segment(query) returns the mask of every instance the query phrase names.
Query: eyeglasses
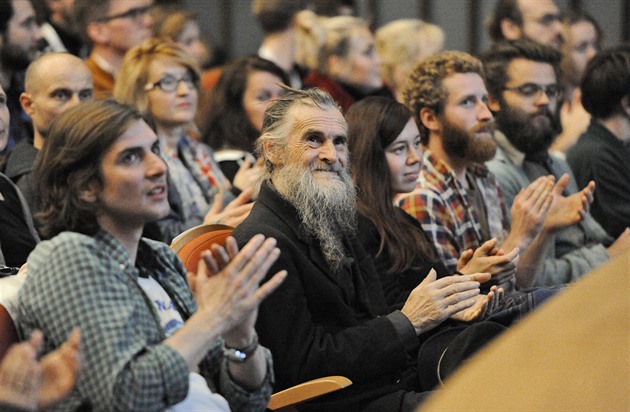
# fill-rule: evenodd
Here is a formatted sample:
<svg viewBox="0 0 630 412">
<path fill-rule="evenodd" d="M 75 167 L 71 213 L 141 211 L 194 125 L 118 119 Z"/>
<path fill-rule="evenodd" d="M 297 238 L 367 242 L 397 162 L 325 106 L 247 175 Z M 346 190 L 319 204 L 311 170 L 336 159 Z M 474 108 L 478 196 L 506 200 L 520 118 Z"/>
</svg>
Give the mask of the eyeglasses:
<svg viewBox="0 0 630 412">
<path fill-rule="evenodd" d="M 533 83 L 527 83 L 517 87 L 504 87 L 503 90 L 507 90 L 516 92 L 522 96 L 528 98 L 539 98 L 543 91 L 547 97 L 551 100 L 560 98 L 562 94 L 562 87 L 557 84 L 553 84 L 546 86 L 541 85 Z"/>
<path fill-rule="evenodd" d="M 189 72 L 178 78 L 171 75 L 166 75 L 159 80 L 153 83 L 148 83 L 145 87 L 145 91 L 149 91 L 157 87 L 158 88 L 165 92 L 172 92 L 176 91 L 180 82 L 182 82 L 186 85 L 188 89 L 197 89 L 199 86 L 199 78 L 195 73 Z"/>
<path fill-rule="evenodd" d="M 104 23 L 112 20 L 124 18 L 128 18 L 132 20 L 137 20 L 142 17 L 149 13 L 153 7 L 153 4 L 148 6 L 138 7 L 130 9 L 125 12 L 109 16 L 106 16 L 98 19 L 95 21 Z"/>
</svg>

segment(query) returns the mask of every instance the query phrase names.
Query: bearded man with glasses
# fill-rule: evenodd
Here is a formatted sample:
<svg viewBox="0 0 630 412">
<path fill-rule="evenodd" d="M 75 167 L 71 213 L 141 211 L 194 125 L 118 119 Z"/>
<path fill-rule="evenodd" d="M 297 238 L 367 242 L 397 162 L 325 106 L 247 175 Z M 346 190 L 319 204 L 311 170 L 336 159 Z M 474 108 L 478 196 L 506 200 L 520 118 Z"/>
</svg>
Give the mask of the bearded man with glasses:
<svg viewBox="0 0 630 412">
<path fill-rule="evenodd" d="M 547 251 L 544 275 L 538 278 L 536 284 L 540 286 L 572 282 L 608 260 L 628 250 L 630 234 L 623 234 L 614 242 L 588 212 L 595 188 L 595 183 L 591 181 L 580 191 L 569 167 L 564 160 L 549 154 L 549 147 L 561 130 L 558 113 L 562 100 L 562 93 L 559 84 L 559 70 L 560 54 L 552 48 L 526 40 L 498 43 L 481 56 L 486 73 L 487 88 L 489 93 L 488 106 L 495 116 L 497 130 L 494 136 L 498 146 L 496 155 L 487 165 L 501 187 L 507 206 L 511 206 L 519 192 L 540 176 L 552 175 L 557 180 L 570 178 L 569 182 L 562 193 L 554 192 L 554 199 L 548 216 L 559 216 L 572 224 L 557 232 L 552 246 Z M 565 211 L 578 209 L 580 213 L 565 213 Z"/>
<path fill-rule="evenodd" d="M 75 0 L 74 9 L 76 18 L 85 41 L 91 45 L 91 51 L 86 63 L 90 69 L 94 80 L 94 91 L 97 97 L 106 97 L 111 94 L 120 65 L 125 54 L 128 50 L 151 36 L 151 30 L 152 20 L 150 12 L 153 5 L 153 0 Z"/>
</svg>

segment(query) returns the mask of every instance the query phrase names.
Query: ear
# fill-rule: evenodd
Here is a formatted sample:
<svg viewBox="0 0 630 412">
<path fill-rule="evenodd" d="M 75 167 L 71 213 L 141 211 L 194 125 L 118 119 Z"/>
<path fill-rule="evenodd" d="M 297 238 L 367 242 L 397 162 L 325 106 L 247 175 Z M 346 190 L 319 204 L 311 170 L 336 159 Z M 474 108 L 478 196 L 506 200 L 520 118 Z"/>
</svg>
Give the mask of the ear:
<svg viewBox="0 0 630 412">
<path fill-rule="evenodd" d="M 271 164 L 275 166 L 279 164 L 279 155 L 275 146 L 273 145 L 268 141 L 264 142 L 262 147 L 264 155 L 264 156 Z"/>
<path fill-rule="evenodd" d="M 421 123 L 426 128 L 431 132 L 437 132 L 440 130 L 441 126 L 440 122 L 437 116 L 433 110 L 428 108 L 422 108 L 420 111 L 419 116 Z"/>
<path fill-rule="evenodd" d="M 520 39 L 523 35 L 522 28 L 512 20 L 507 18 L 503 18 L 500 23 L 501 31 L 506 40 L 516 40 Z"/>
<path fill-rule="evenodd" d="M 103 24 L 96 22 L 90 22 L 87 27 L 87 34 L 92 43 L 97 44 L 106 44 L 109 40 L 109 30 L 107 26 Z"/>
<path fill-rule="evenodd" d="M 336 55 L 330 55 L 327 60 L 327 71 L 334 77 L 339 77 L 340 73 L 342 73 L 344 68 L 344 60 L 340 56 Z"/>
<path fill-rule="evenodd" d="M 94 180 L 87 184 L 84 188 L 80 190 L 79 198 L 85 202 L 90 203 L 94 203 L 98 200 L 99 192 L 99 183 Z"/>
<path fill-rule="evenodd" d="M 34 111 L 32 97 L 29 93 L 24 92 L 19 96 L 19 100 L 21 105 L 23 109 L 28 115 L 32 117 L 34 113 Z"/>
<path fill-rule="evenodd" d="M 496 113 L 500 111 L 501 107 L 499 101 L 496 97 L 489 95 L 488 96 L 487 105 L 491 112 Z"/>
</svg>

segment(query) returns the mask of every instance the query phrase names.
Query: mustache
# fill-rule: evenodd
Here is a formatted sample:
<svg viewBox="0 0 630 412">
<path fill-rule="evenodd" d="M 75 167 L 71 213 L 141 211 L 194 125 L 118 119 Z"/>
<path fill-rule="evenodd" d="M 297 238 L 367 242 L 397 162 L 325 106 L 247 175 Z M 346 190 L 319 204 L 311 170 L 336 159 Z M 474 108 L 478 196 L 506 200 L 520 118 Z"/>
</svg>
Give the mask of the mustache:
<svg viewBox="0 0 630 412">
<path fill-rule="evenodd" d="M 493 134 L 496 129 L 496 125 L 494 120 L 490 120 L 490 121 L 485 122 L 474 128 L 472 130 L 473 133 L 481 133 L 481 132 L 485 133 L 489 133 Z"/>
<path fill-rule="evenodd" d="M 338 162 L 332 163 L 332 164 L 324 162 L 317 160 L 315 160 L 310 166 L 310 170 L 313 171 L 323 171 L 339 173 L 342 169 L 341 164 Z"/>
</svg>

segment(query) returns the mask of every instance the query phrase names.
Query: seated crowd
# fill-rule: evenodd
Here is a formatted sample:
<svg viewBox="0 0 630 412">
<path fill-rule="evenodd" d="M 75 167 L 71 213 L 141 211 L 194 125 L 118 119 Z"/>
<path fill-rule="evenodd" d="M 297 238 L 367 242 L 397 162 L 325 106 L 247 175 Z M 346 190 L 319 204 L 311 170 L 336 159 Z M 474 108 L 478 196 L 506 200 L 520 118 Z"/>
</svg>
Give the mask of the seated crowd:
<svg viewBox="0 0 630 412">
<path fill-rule="evenodd" d="M 252 11 L 265 32 L 259 52 L 211 69 L 212 51 L 200 40 L 198 16 L 178 8 L 153 5 L 153 0 L 75 0 L 66 11 L 48 10 L 41 32 L 31 0 L 0 0 L 0 91 L 0 307 L 14 322 L 20 341 L 0 353 L 0 410 L 29 410 L 265 410 L 272 393 L 322 376 L 343 375 L 353 385 L 297 406 L 310 411 L 413 411 L 474 353 L 564 289 L 611 259 L 630 252 L 630 44 L 602 49 L 602 32 L 593 18 L 581 12 L 561 13 L 553 1 L 499 0 L 487 25 L 494 44 L 478 57 L 459 51 L 442 51 L 445 33 L 437 26 L 412 18 L 392 22 L 372 32 L 366 19 L 345 15 L 325 16 L 309 9 L 307 0 L 252 0 Z M 169 243 L 188 229 L 215 222 L 235 228 L 225 242 L 202 252 L 197 272 L 188 272 Z"/>
</svg>

